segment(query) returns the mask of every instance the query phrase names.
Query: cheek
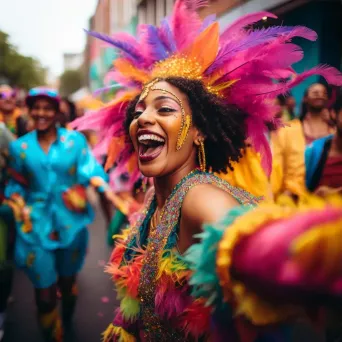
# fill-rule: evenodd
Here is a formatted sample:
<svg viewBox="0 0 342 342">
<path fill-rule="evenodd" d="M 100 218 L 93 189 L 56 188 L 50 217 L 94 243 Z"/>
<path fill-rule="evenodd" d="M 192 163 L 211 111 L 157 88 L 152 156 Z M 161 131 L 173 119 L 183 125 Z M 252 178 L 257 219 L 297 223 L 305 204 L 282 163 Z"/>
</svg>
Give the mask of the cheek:
<svg viewBox="0 0 342 342">
<path fill-rule="evenodd" d="M 138 120 L 133 120 L 130 125 L 129 130 L 129 135 L 131 140 L 134 145 L 135 147 L 136 145 L 136 137 L 138 128 L 137 121 Z"/>
</svg>

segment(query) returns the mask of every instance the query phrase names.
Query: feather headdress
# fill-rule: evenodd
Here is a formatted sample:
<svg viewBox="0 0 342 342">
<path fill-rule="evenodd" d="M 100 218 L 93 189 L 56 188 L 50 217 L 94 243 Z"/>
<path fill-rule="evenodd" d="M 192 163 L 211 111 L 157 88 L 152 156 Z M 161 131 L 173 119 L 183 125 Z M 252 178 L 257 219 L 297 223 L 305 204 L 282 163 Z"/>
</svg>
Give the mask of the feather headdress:
<svg viewBox="0 0 342 342">
<path fill-rule="evenodd" d="M 293 27 L 281 26 L 252 30 L 251 25 L 265 16 L 275 18 L 273 14 L 265 12 L 250 14 L 234 22 L 220 33 L 219 25 L 214 16 L 202 20 L 197 13 L 199 7 L 206 5 L 208 1 L 198 0 L 177 0 L 172 14 L 161 22 L 160 26 L 139 25 L 136 38 L 126 33 L 119 33 L 110 37 L 96 32 L 87 32 L 92 36 L 102 40 L 120 51 L 120 57 L 114 61 L 114 66 L 105 79 L 121 84 L 123 90 L 119 92 L 114 100 L 90 118 L 86 116 L 73 122 L 73 127 L 80 129 L 88 128 L 97 129 L 100 135 L 98 153 L 103 153 L 110 145 L 109 158 L 110 162 L 120 164 L 117 173 L 127 172 L 129 167 L 138 178 L 133 150 L 123 128 L 123 122 L 127 105 L 137 95 L 141 92 L 145 84 L 156 78 L 181 77 L 202 81 L 208 91 L 221 97 L 227 103 L 235 105 L 249 114 L 246 123 L 248 136 L 255 149 L 263 154 L 263 165 L 269 173 L 271 169 L 271 152 L 264 134 L 266 122 L 274 121 L 274 107 L 270 99 L 287 92 L 304 79 L 314 74 L 322 75 L 331 84 L 342 85 L 342 74 L 332 67 L 320 66 L 297 75 L 291 65 L 303 58 L 303 52 L 300 47 L 290 42 L 293 37 L 300 37 L 313 41 L 317 38 L 316 32 L 300 26 Z M 113 149 L 113 144 L 118 141 L 122 142 Z M 110 155 L 112 150 L 115 156 Z"/>
</svg>

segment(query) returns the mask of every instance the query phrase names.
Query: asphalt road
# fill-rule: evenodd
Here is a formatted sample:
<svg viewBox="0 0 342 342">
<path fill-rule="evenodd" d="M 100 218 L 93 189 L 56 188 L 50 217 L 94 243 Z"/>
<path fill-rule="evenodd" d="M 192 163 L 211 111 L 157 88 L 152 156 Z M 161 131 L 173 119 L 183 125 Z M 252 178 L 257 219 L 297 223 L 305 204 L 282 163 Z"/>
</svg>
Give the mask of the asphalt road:
<svg viewBox="0 0 342 342">
<path fill-rule="evenodd" d="M 101 334 L 106 328 L 113 318 L 115 308 L 117 307 L 116 294 L 108 275 L 103 272 L 103 268 L 104 262 L 108 260 L 111 250 L 106 244 L 106 225 L 101 210 L 97 209 L 96 221 L 89 227 L 90 235 L 90 244 L 86 263 L 78 278 L 79 298 L 74 318 L 74 331 L 65 337 L 67 342 L 96 342 L 101 341 Z M 12 293 L 14 300 L 10 305 L 8 311 L 8 318 L 5 330 L 4 342 L 43 342 L 38 327 L 36 320 L 36 315 L 34 302 L 33 289 L 30 283 L 26 277 L 20 270 L 15 273 L 14 285 Z"/>
</svg>

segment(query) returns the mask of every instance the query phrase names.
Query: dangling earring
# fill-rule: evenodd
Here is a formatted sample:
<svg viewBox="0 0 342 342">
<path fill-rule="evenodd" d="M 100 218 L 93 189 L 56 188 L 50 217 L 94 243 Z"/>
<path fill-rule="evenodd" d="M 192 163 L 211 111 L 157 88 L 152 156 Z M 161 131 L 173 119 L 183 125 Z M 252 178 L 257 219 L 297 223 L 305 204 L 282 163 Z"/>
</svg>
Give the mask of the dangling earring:
<svg viewBox="0 0 342 342">
<path fill-rule="evenodd" d="M 203 172 L 207 171 L 206 170 L 206 158 L 205 153 L 204 142 L 202 141 L 200 141 L 200 145 L 198 151 L 198 157 L 200 166 L 200 170 Z"/>
</svg>

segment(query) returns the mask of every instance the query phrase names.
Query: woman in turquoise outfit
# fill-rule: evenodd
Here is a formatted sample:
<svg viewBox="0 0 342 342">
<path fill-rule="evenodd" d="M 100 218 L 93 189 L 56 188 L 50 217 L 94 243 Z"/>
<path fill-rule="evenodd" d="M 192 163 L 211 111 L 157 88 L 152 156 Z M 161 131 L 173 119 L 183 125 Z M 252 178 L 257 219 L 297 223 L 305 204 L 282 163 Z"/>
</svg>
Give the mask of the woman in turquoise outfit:
<svg viewBox="0 0 342 342">
<path fill-rule="evenodd" d="M 76 291 L 75 286 L 76 276 L 84 263 L 88 242 L 87 226 L 93 221 L 94 213 L 86 198 L 86 187 L 92 184 L 102 193 L 106 193 L 106 175 L 103 169 L 97 162 L 90 151 L 83 134 L 57 127 L 57 117 L 59 110 L 59 98 L 56 91 L 43 88 L 35 88 L 30 91 L 26 102 L 35 125 L 35 130 L 10 144 L 10 179 L 5 191 L 7 202 L 12 208 L 16 219 L 17 235 L 15 250 L 16 264 L 24 270 L 34 285 L 39 322 L 43 330 L 46 341 L 62 341 L 62 326 L 57 309 L 57 285 L 62 292 L 62 316 L 64 325 L 70 322 L 76 302 Z"/>
</svg>

